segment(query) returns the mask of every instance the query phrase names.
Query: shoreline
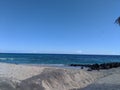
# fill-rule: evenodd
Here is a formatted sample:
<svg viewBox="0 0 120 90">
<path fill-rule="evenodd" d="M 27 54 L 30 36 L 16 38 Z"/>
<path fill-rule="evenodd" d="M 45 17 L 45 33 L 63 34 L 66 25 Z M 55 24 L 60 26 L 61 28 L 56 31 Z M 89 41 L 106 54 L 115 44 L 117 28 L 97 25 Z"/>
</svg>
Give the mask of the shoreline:
<svg viewBox="0 0 120 90">
<path fill-rule="evenodd" d="M 1 63 L 5 64 L 18 65 L 30 66 L 43 67 L 54 67 L 52 68 L 56 67 L 54 68 L 60 68 L 73 69 L 82 69 L 90 71 L 95 70 L 99 70 L 97 71 L 101 70 L 105 70 L 115 68 L 120 67 L 120 62 L 115 62 L 101 63 L 85 64 L 73 64 L 75 63 L 71 64 L 25 64 L 11 63 L 0 62 Z"/>
</svg>

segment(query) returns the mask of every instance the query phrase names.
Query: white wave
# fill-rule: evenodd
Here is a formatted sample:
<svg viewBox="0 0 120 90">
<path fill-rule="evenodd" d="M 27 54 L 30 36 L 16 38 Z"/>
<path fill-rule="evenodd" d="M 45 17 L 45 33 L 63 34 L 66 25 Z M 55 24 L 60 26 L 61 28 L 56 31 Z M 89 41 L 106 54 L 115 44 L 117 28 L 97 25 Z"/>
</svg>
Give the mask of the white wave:
<svg viewBox="0 0 120 90">
<path fill-rule="evenodd" d="M 0 60 L 14 60 L 16 58 L 0 58 Z"/>
</svg>

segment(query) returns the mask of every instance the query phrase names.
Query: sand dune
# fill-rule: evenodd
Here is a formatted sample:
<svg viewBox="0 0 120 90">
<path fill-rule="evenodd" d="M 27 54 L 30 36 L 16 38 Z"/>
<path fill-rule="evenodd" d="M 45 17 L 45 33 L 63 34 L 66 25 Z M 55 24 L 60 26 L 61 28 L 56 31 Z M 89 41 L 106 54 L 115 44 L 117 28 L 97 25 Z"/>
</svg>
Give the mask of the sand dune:
<svg viewBox="0 0 120 90">
<path fill-rule="evenodd" d="M 20 90 L 68 90 L 74 88 L 81 88 L 86 86 L 90 84 L 94 81 L 94 79 L 91 75 L 86 72 L 82 70 L 71 69 L 67 69 L 51 67 L 42 67 L 23 65 L 4 64 L 0 64 L 0 77 L 4 77 L 4 79 L 8 79 L 4 82 L 8 82 L 6 81 L 9 80 L 11 82 L 4 84 L 7 86 L 11 86 L 11 88 Z M 5 90 L 7 90 L 6 88 Z"/>
<path fill-rule="evenodd" d="M 94 79 L 87 73 L 81 70 L 77 71 L 79 70 L 72 70 L 56 69 L 52 69 L 48 68 L 46 69 L 39 75 L 33 76 L 35 77 L 29 78 L 27 79 L 22 81 L 20 85 L 20 89 L 23 90 L 35 90 L 33 89 L 38 90 L 68 90 L 74 88 L 81 88 L 86 86 L 94 81 Z"/>
<path fill-rule="evenodd" d="M 46 67 L 40 66 L 42 67 L 24 65 L 20 65 L 6 64 L 0 63 L 0 90 L 106 90 L 104 89 L 101 89 L 104 84 L 104 87 L 108 87 L 114 86 L 115 88 L 116 89 L 106 89 L 107 90 L 120 90 L 116 88 L 120 88 L 119 87 L 120 83 L 119 75 L 120 77 L 120 72 L 119 68 L 109 70 L 95 71 L 89 71 L 91 72 L 84 70 L 73 69 L 69 69 L 54 67 Z"/>
</svg>

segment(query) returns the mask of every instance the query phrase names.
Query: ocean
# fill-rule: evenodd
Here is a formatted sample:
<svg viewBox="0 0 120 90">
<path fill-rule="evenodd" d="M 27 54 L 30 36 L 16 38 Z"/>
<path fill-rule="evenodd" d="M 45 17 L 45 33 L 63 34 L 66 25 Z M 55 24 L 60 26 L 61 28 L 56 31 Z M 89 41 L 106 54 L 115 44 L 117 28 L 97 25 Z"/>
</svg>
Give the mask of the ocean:
<svg viewBox="0 0 120 90">
<path fill-rule="evenodd" d="M 22 54 L 18 53 L 0 53 L 0 62 L 6 63 L 21 64 L 34 64 L 49 65 L 59 65 L 57 66 L 61 65 L 76 64 L 88 64 L 101 63 L 116 62 L 120 62 L 120 56 L 118 55 L 86 55 L 70 54 L 34 54 L 20 53 Z"/>
</svg>

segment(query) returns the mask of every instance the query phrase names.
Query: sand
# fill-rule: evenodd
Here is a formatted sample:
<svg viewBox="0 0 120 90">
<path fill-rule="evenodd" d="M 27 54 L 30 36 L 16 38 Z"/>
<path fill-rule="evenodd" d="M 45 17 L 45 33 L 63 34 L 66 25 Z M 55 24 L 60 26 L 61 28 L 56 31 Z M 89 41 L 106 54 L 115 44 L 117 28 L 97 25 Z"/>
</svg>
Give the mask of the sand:
<svg viewBox="0 0 120 90">
<path fill-rule="evenodd" d="M 0 90 L 120 90 L 120 77 L 119 79 L 120 73 L 120 68 L 116 68 L 108 70 L 92 71 L 88 71 L 79 69 L 71 68 L 61 68 L 57 67 L 37 66 L 22 65 L 8 64 L 4 63 L 0 63 Z"/>
<path fill-rule="evenodd" d="M 99 78 L 95 80 L 96 81 L 86 87 L 77 89 L 72 89 L 75 90 L 120 90 L 120 68 L 115 68 L 107 70 L 102 70 L 98 72 L 100 73 L 102 77 L 99 77 Z M 90 75 L 94 74 L 92 75 L 96 76 L 94 75 L 96 71 L 91 71 L 93 72 L 88 72 L 92 74 Z"/>
<path fill-rule="evenodd" d="M 0 77 L 4 77 L 11 78 L 17 80 L 24 80 L 33 76 L 36 75 L 40 74 L 44 69 L 44 67 L 39 67 L 38 69 L 38 67 L 26 65 L 27 66 L 23 65 L 18 65 L 12 64 L 0 63 Z"/>
<path fill-rule="evenodd" d="M 90 85 L 89 85 L 86 87 L 82 89 L 75 89 L 78 90 L 120 90 L 120 74 L 114 74 L 109 76 L 108 76 L 100 79 Z"/>
</svg>

